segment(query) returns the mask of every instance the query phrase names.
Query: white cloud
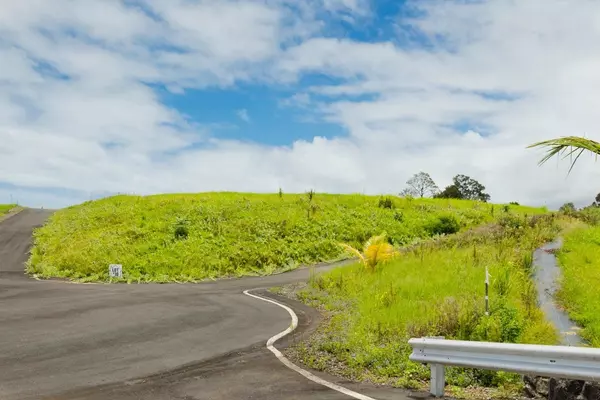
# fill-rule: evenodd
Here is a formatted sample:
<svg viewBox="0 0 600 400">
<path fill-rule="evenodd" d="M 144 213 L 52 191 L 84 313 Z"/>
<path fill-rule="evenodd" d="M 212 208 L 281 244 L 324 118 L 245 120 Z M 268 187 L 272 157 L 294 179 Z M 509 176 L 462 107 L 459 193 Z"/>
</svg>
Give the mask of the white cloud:
<svg viewBox="0 0 600 400">
<path fill-rule="evenodd" d="M 240 109 L 236 111 L 236 115 L 242 120 L 245 122 L 249 123 L 250 122 L 250 118 L 247 109 Z"/>
<path fill-rule="evenodd" d="M 24 186 L 65 188 L 66 192 L 47 194 L 48 202 L 61 205 L 79 201 L 96 191 L 149 193 L 212 190 L 301 191 L 311 188 L 335 192 L 398 192 L 413 172 L 428 171 L 441 186 L 449 183 L 454 174 L 465 173 L 483 182 L 495 201 L 558 205 L 565 201 L 590 202 L 600 189 L 588 183 L 598 181 L 600 166 L 586 156 L 567 178 L 568 161 L 537 168 L 540 153 L 524 147 L 536 140 L 565 135 L 592 135 L 597 131 L 600 96 L 600 54 L 595 50 L 600 39 L 600 4 L 592 0 L 507 2 L 412 1 L 426 13 L 423 18 L 399 21 L 399 28 L 409 25 L 430 41 L 426 49 L 414 42 L 404 47 L 407 33 L 398 28 L 399 39 L 371 44 L 332 37 L 320 16 L 326 13 L 367 19 L 371 12 L 368 1 L 316 0 L 300 3 L 287 0 L 231 1 L 138 0 L 132 7 L 115 0 L 100 3 L 92 0 L 24 0 L 2 4 L 0 21 L 0 182 Z M 241 82 L 272 85 L 293 84 L 303 73 L 318 72 L 345 80 L 341 85 L 304 88 L 280 104 L 297 108 L 345 127 L 348 137 L 297 142 L 287 147 L 274 147 L 215 139 L 185 116 L 166 106 L 147 84 L 157 84 L 179 93 L 188 88 L 229 87 Z M 22 190 L 37 205 L 44 195 Z M 516 100 L 499 100 L 500 94 L 511 94 Z M 248 111 L 238 109 L 238 117 L 246 121 Z"/>
</svg>

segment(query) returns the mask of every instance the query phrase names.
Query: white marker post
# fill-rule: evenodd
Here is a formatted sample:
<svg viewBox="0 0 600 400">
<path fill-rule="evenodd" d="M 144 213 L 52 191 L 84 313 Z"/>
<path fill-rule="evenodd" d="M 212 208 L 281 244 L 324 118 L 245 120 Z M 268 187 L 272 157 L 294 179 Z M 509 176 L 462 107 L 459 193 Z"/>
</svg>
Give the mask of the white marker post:
<svg viewBox="0 0 600 400">
<path fill-rule="evenodd" d="M 112 279 L 113 277 L 122 278 L 123 276 L 122 269 L 122 265 L 118 264 L 110 264 L 109 267 L 109 275 Z"/>
<path fill-rule="evenodd" d="M 489 317 L 489 275 L 488 268 L 486 265 L 485 276 L 485 315 Z"/>
</svg>

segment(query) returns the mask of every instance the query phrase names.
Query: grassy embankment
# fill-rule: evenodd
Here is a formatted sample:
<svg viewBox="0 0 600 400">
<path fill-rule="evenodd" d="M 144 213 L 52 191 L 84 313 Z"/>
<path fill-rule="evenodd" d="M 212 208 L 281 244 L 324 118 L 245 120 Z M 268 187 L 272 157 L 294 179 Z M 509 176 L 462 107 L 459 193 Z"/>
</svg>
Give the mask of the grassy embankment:
<svg viewBox="0 0 600 400">
<path fill-rule="evenodd" d="M 18 206 L 14 204 L 0 204 L 0 216 L 7 214 L 9 211 Z"/>
<path fill-rule="evenodd" d="M 326 317 L 325 322 L 311 339 L 290 349 L 291 356 L 314 368 L 335 373 L 354 380 L 382 382 L 402 387 L 424 388 L 429 378 L 429 371 L 426 367 L 409 361 L 410 347 L 406 344 L 409 337 L 442 336 L 452 339 L 549 344 L 557 344 L 557 332 L 545 319 L 537 304 L 537 293 L 532 278 L 532 253 L 537 246 L 555 237 L 560 229 L 553 215 L 526 219 L 513 214 L 504 216 L 497 227 L 448 237 L 444 240 L 416 247 L 372 272 L 360 264 L 313 276 L 307 287 L 294 294 L 308 304 L 322 308 Z M 447 377 L 450 392 L 458 397 L 465 394 L 461 388 L 482 385 L 496 388 L 484 391 L 483 398 L 515 393 L 521 385 L 519 376 L 506 373 L 450 368 Z M 490 302 L 490 317 L 484 314 L 484 282 L 486 265 L 491 275 Z"/>
<path fill-rule="evenodd" d="M 414 243 L 419 239 L 487 223 L 507 213 L 504 206 L 457 200 L 416 200 L 397 198 L 384 199 L 377 196 L 310 194 L 283 194 L 204 193 L 194 194 L 146 196 L 118 196 L 67 208 L 54 213 L 47 224 L 35 232 L 32 253 L 26 270 L 41 277 L 62 277 L 81 280 L 108 280 L 108 264 L 123 264 L 124 280 L 138 282 L 194 281 L 227 276 L 267 274 L 306 264 L 337 259 L 344 255 L 337 242 L 358 246 L 371 236 L 386 231 L 393 245 L 400 246 Z M 545 209 L 510 206 L 510 212 L 529 215 L 543 213 Z"/>
<path fill-rule="evenodd" d="M 584 328 L 581 334 L 593 347 L 600 347 L 600 226 L 587 225 L 582 223 L 579 227 L 565 234 L 563 248 L 559 251 L 558 256 L 562 271 L 562 278 L 561 287 L 558 295 L 559 299 L 568 311 L 570 316 L 576 323 Z"/>
</svg>

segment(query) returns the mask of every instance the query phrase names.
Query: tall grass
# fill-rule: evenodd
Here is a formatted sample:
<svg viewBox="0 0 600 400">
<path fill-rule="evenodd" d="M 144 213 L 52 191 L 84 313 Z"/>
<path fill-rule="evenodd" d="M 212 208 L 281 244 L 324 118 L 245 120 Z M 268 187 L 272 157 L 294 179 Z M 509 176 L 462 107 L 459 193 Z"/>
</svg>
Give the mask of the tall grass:
<svg viewBox="0 0 600 400">
<path fill-rule="evenodd" d="M 391 245 L 399 246 L 455 228 L 462 229 L 492 221 L 491 205 L 471 201 L 393 198 L 380 204 L 380 197 L 357 195 L 328 195 L 311 192 L 304 194 L 283 194 L 206 193 L 147 196 L 119 196 L 91 202 L 61 210 L 53 214 L 46 226 L 36 231 L 28 271 L 43 277 L 57 276 L 85 280 L 107 280 L 107 265 L 115 263 L 123 265 L 124 279 L 134 281 L 192 281 L 215 277 L 264 274 L 305 264 L 336 259 L 343 256 L 339 241 L 358 248 L 371 236 L 385 232 Z M 544 213 L 546 209 L 510 206 L 514 214 Z"/>
<path fill-rule="evenodd" d="M 565 234 L 563 247 L 558 254 L 563 276 L 560 290 L 558 294 L 560 300 L 567 310 L 571 318 L 584 328 L 581 334 L 593 347 L 600 347 L 600 227 L 584 225 Z"/>
<path fill-rule="evenodd" d="M 416 246 L 399 258 L 370 273 L 360 265 L 339 268 L 311 280 L 309 286 L 298 295 L 310 305 L 323 307 L 331 316 L 322 333 L 316 336 L 298 353 L 302 360 L 316 368 L 337 365 L 336 371 L 349 378 L 391 383 L 406 387 L 419 387 L 430 377 L 427 368 L 409 361 L 410 349 L 406 342 L 410 337 L 441 336 L 451 339 L 552 344 L 557 343 L 557 332 L 545 319 L 537 304 L 537 296 L 531 277 L 531 254 L 536 247 L 555 236 L 558 230 L 553 218 L 549 216 L 514 227 L 510 224 L 492 229 L 480 231 L 477 235 L 460 235 L 423 246 Z M 516 375 L 461 369 L 450 369 L 448 383 L 464 387 L 474 384 L 494 385 L 517 384 L 519 380 Z M 492 276 L 490 295 L 491 314 L 486 317 L 484 307 L 484 283 L 486 266 Z"/>
</svg>

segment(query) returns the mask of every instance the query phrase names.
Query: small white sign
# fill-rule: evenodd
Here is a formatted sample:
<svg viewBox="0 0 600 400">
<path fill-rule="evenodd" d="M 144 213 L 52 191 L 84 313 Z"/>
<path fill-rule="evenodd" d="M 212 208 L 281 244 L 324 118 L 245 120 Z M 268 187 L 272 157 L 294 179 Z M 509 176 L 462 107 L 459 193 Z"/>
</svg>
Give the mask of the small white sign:
<svg viewBox="0 0 600 400">
<path fill-rule="evenodd" d="M 123 277 L 122 270 L 122 265 L 118 264 L 110 264 L 109 267 L 109 276 L 112 277 L 116 277 L 121 278 Z"/>
</svg>

